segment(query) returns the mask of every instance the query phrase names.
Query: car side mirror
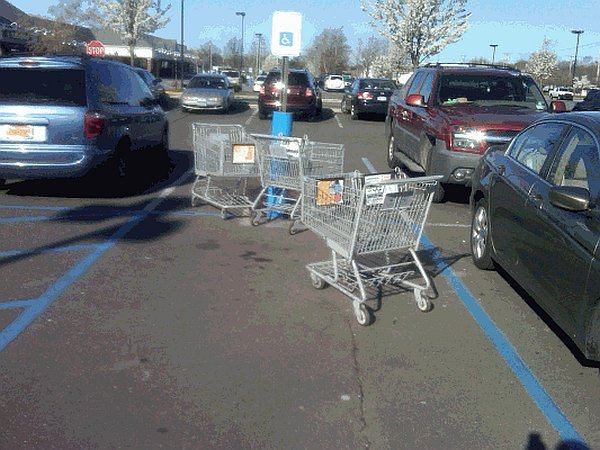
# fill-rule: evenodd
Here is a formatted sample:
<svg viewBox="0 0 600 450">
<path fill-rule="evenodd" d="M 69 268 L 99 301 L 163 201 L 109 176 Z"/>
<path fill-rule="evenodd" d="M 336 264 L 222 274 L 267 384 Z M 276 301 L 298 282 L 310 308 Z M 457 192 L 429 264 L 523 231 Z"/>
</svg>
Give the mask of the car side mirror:
<svg viewBox="0 0 600 450">
<path fill-rule="evenodd" d="M 426 107 L 426 105 L 424 102 L 424 97 L 421 95 L 416 94 L 412 94 L 406 97 L 406 103 L 410 106 L 422 107 Z"/>
<path fill-rule="evenodd" d="M 551 107 L 551 111 L 556 113 L 565 112 L 567 111 L 566 104 L 562 101 L 551 101 L 550 105 Z"/>
<path fill-rule="evenodd" d="M 572 186 L 558 186 L 552 188 L 549 193 L 549 200 L 551 204 L 559 208 L 575 212 L 580 212 L 588 210 L 590 203 L 590 193 L 588 189 Z"/>
<path fill-rule="evenodd" d="M 140 102 L 140 106 L 148 108 L 159 104 L 159 100 L 152 97 L 144 97 Z"/>
</svg>

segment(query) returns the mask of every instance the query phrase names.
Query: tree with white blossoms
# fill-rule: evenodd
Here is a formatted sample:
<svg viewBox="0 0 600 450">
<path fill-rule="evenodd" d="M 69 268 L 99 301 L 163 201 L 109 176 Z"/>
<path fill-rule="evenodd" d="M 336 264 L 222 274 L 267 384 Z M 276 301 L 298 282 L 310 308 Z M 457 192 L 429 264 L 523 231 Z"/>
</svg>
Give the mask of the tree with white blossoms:
<svg viewBox="0 0 600 450">
<path fill-rule="evenodd" d="M 448 45 L 457 41 L 468 28 L 468 20 L 470 13 L 465 10 L 466 0 L 361 0 L 361 8 L 374 20 L 370 23 L 385 37 L 409 55 L 413 69 L 426 59 L 441 52 Z"/>
<path fill-rule="evenodd" d="M 404 51 L 394 44 L 390 43 L 385 54 L 380 55 L 376 57 L 371 66 L 371 76 L 384 77 L 395 79 L 397 79 L 399 74 L 412 71 L 412 67 L 410 59 Z"/>
<path fill-rule="evenodd" d="M 538 82 L 542 85 L 552 77 L 557 67 L 557 55 L 551 49 L 552 45 L 552 41 L 545 37 L 539 50 L 531 54 L 526 66 L 528 72 L 530 72 Z"/>
<path fill-rule="evenodd" d="M 133 65 L 134 61 L 135 48 L 139 39 L 146 33 L 152 33 L 159 29 L 164 27 L 171 19 L 164 16 L 170 8 L 170 4 L 163 9 L 160 0 L 96 0 L 96 5 L 102 13 L 103 20 L 100 25 L 111 29 L 118 33 L 127 45 L 129 50 L 130 58 L 130 64 Z"/>
</svg>

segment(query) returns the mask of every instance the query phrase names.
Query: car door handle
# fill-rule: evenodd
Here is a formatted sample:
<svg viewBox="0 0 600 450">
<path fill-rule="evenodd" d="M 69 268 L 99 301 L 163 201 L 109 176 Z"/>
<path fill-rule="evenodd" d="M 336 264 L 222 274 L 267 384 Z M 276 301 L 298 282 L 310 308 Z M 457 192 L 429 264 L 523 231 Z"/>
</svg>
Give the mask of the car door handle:
<svg viewBox="0 0 600 450">
<path fill-rule="evenodd" d="M 408 111 L 404 110 L 401 113 L 401 115 L 402 119 L 407 120 L 409 119 L 410 115 Z"/>
</svg>

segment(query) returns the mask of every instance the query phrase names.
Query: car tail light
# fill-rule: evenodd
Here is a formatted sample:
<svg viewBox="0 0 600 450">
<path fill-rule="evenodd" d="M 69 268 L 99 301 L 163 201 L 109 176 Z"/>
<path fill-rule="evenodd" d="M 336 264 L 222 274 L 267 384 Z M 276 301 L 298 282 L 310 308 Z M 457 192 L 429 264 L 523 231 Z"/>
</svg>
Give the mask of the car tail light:
<svg viewBox="0 0 600 450">
<path fill-rule="evenodd" d="M 360 92 L 357 94 L 357 98 L 359 99 L 366 100 L 370 100 L 374 98 L 372 93 L 368 92 Z"/>
<path fill-rule="evenodd" d="M 485 132 L 479 129 L 460 126 L 456 126 L 451 130 L 449 150 L 456 151 L 473 153 L 484 154 L 486 147 L 486 140 L 487 138 Z"/>
<path fill-rule="evenodd" d="M 307 87 L 305 92 L 305 96 L 308 97 L 312 97 L 313 95 L 312 89 L 309 87 Z"/>
<path fill-rule="evenodd" d="M 85 113 L 84 126 L 84 134 L 86 138 L 95 138 L 99 136 L 102 132 L 105 127 L 107 122 L 106 117 L 97 111 L 90 110 Z"/>
</svg>

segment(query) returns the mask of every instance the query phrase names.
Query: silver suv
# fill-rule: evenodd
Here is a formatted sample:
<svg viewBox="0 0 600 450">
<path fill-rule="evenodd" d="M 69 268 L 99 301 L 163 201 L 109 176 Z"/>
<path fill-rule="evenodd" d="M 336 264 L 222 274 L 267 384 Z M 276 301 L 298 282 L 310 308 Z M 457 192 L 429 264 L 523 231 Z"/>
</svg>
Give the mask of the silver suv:
<svg viewBox="0 0 600 450">
<path fill-rule="evenodd" d="M 0 179 L 16 178 L 20 179 L 79 176 L 102 163 L 119 179 L 123 179 L 136 156 L 164 155 L 168 148 L 168 124 L 165 114 L 148 87 L 130 66 L 113 61 L 83 57 L 0 57 Z"/>
</svg>

